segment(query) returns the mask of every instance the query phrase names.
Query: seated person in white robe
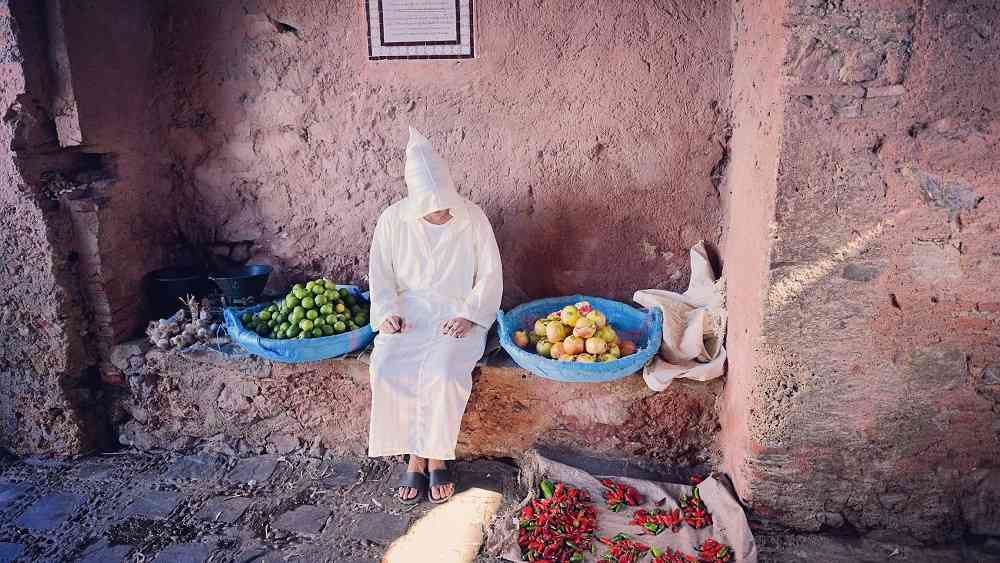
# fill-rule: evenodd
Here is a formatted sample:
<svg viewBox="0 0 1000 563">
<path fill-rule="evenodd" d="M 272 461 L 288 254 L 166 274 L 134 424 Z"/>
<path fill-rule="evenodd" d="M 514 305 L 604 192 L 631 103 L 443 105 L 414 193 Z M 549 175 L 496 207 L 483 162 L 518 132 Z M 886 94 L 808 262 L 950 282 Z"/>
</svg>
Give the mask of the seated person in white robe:
<svg viewBox="0 0 1000 563">
<path fill-rule="evenodd" d="M 409 454 L 408 470 L 400 487 L 400 499 L 407 503 L 419 502 L 425 494 L 434 503 L 447 501 L 455 490 L 445 460 L 453 460 L 460 424 L 472 387 L 471 373 L 484 351 L 487 333 L 501 304 L 502 274 L 499 252 L 494 233 L 485 212 L 457 192 L 446 165 L 421 134 L 412 128 L 406 152 L 405 174 L 408 196 L 382 212 L 373 235 L 370 258 L 371 324 L 378 331 L 370 368 L 372 403 L 369 440 L 370 457 Z"/>
</svg>

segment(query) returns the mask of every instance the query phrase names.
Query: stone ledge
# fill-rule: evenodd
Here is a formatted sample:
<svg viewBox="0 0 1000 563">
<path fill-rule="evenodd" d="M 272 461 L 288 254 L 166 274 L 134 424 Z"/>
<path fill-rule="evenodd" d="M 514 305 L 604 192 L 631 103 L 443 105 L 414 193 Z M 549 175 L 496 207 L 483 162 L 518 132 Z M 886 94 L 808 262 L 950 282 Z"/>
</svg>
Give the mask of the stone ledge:
<svg viewBox="0 0 1000 563">
<path fill-rule="evenodd" d="M 146 353 L 142 365 L 136 366 L 134 353 L 127 367 L 131 393 L 122 399 L 121 406 L 132 417 L 119 425 L 120 442 L 143 449 L 183 447 L 195 441 L 216 442 L 223 451 L 286 454 L 297 450 L 319 455 L 328 450 L 341 454 L 365 455 L 370 401 L 367 364 L 355 359 L 338 359 L 306 364 L 282 364 L 253 357 L 235 358 L 213 353 L 181 354 L 153 349 Z M 714 404 L 723 383 L 678 382 L 661 394 L 648 389 L 638 374 L 608 383 L 563 383 L 539 378 L 513 364 L 505 355 L 475 370 L 473 391 L 463 422 L 458 447 L 458 455 L 512 457 L 533 446 L 561 447 L 594 454 L 638 457 L 664 463 L 694 464 L 707 460 L 718 424 Z"/>
</svg>

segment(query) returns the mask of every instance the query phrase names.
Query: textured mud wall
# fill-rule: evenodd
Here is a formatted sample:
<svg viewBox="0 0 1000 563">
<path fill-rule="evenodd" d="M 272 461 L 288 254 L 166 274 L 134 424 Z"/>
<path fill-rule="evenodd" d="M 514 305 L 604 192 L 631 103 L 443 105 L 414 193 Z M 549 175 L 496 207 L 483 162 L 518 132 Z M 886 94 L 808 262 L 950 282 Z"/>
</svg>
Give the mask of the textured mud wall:
<svg viewBox="0 0 1000 563">
<path fill-rule="evenodd" d="M 91 229 L 95 250 L 92 265 L 96 279 L 91 300 L 98 326 L 103 330 L 100 354 L 105 361 L 111 345 L 129 337 L 146 324 L 142 280 L 145 273 L 171 263 L 171 252 L 179 242 L 176 201 L 172 196 L 171 168 L 164 145 L 158 104 L 163 101 L 160 93 L 154 90 L 154 78 L 158 76 L 155 23 L 163 20 L 164 6 L 156 2 L 132 2 L 127 0 L 62 2 L 62 12 L 84 152 L 101 157 L 101 165 L 113 179 L 90 191 L 84 202 L 78 200 L 77 209 Z"/>
<path fill-rule="evenodd" d="M 364 13 L 359 2 L 264 1 L 171 3 L 169 20 L 159 32 L 170 61 L 160 92 L 165 100 L 176 100 L 169 113 L 167 141 L 177 163 L 176 197 L 189 212 L 190 235 L 228 258 L 275 263 L 284 277 L 323 272 L 344 280 L 363 280 L 371 231 L 381 209 L 403 196 L 402 160 L 408 124 L 423 130 L 449 161 L 460 190 L 485 208 L 495 227 L 505 261 L 506 302 L 579 291 L 623 297 L 645 287 L 681 287 L 686 280 L 687 248 L 702 238 L 716 243 L 721 231 L 717 182 L 724 164 L 728 124 L 729 3 L 720 1 L 673 2 L 483 2 L 476 6 L 476 59 L 459 61 L 367 61 Z"/>
<path fill-rule="evenodd" d="M 1000 536 L 998 444 L 1000 381 L 997 298 L 1000 282 L 998 142 L 1000 138 L 1000 5 L 971 2 L 820 2 L 790 1 L 786 18 L 788 46 L 782 68 L 786 81 L 771 253 L 760 335 L 754 354 L 753 392 L 747 409 L 751 454 L 744 467 L 741 492 L 758 512 L 803 529 L 890 530 L 889 535 L 936 542 L 969 531 Z"/>
<path fill-rule="evenodd" d="M 0 1 L 0 111 L 4 112 L 0 132 L 0 216 L 3 227 L 0 239 L 0 430 L 0 446 L 21 453 L 75 453 L 97 446 L 104 427 L 94 408 L 95 396 L 90 386 L 97 377 L 84 345 L 87 327 L 80 304 L 82 297 L 77 281 L 77 257 L 69 214 L 60 204 L 52 200 L 40 176 L 40 162 L 58 148 L 52 116 L 48 109 L 50 79 L 45 58 L 44 25 L 41 3 Z"/>
<path fill-rule="evenodd" d="M 214 354 L 172 354 L 129 343 L 116 348 L 115 361 L 127 374 L 132 396 L 120 406 L 132 418 L 120 428 L 120 442 L 143 448 L 181 448 L 199 439 L 225 443 L 235 451 L 287 453 L 294 449 L 325 449 L 363 455 L 367 449 L 370 398 L 367 365 L 357 360 L 334 360 L 305 365 L 278 364 L 257 359 L 233 360 Z M 714 404 L 721 384 L 677 383 L 664 393 L 651 393 L 638 375 L 607 384 L 569 385 L 540 379 L 516 367 L 487 366 L 475 371 L 473 392 L 463 420 L 457 455 L 514 457 L 533 446 L 556 447 L 613 458 L 632 457 L 669 464 L 694 464 L 706 461 L 717 426 Z"/>
<path fill-rule="evenodd" d="M 720 402 L 721 432 L 717 440 L 724 453 L 724 469 L 739 489 L 745 489 L 747 476 L 741 460 L 750 455 L 752 446 L 747 429 L 756 370 L 768 358 L 755 354 L 759 349 L 762 308 L 768 277 L 771 232 L 783 119 L 783 109 L 781 65 L 784 53 L 786 32 L 781 11 L 774 9 L 774 1 L 760 0 L 751 2 L 734 2 L 732 39 L 734 56 L 731 103 L 733 118 L 730 162 L 722 189 L 727 219 L 723 245 L 727 291 L 728 328 L 726 345 L 728 354 L 726 387 Z"/>
</svg>

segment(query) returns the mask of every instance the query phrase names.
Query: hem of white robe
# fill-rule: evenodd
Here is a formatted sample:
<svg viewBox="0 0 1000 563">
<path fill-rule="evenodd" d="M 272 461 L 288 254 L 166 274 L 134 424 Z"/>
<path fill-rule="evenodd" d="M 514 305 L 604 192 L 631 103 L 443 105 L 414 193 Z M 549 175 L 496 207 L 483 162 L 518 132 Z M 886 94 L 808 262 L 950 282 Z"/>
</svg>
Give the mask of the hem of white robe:
<svg viewBox="0 0 1000 563">
<path fill-rule="evenodd" d="M 397 448 L 375 449 L 369 448 L 368 457 L 383 457 L 401 455 L 407 455 L 412 454 L 427 459 L 431 459 L 447 461 L 451 461 L 456 459 L 454 451 L 446 453 L 439 452 L 433 453 L 429 453 L 425 451 L 415 451 L 411 448 Z"/>
</svg>

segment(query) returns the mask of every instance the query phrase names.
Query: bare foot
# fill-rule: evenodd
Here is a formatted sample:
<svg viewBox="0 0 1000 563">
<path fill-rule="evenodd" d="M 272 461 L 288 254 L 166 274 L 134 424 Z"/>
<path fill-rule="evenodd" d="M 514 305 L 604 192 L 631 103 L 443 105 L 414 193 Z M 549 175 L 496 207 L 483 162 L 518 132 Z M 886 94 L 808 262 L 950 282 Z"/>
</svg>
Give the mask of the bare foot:
<svg viewBox="0 0 1000 563">
<path fill-rule="evenodd" d="M 441 500 L 450 497 L 454 492 L 454 483 L 436 486 L 431 488 L 431 494 L 435 500 Z M 431 471 L 435 470 L 446 469 L 446 462 L 442 460 L 429 459 L 428 468 Z"/>
<path fill-rule="evenodd" d="M 418 456 L 410 455 L 409 463 L 407 468 L 407 472 L 420 473 L 425 473 L 427 466 L 427 460 Z M 411 487 L 400 487 L 399 494 L 399 498 L 402 500 L 412 500 L 416 498 L 418 494 L 418 490 Z"/>
</svg>

